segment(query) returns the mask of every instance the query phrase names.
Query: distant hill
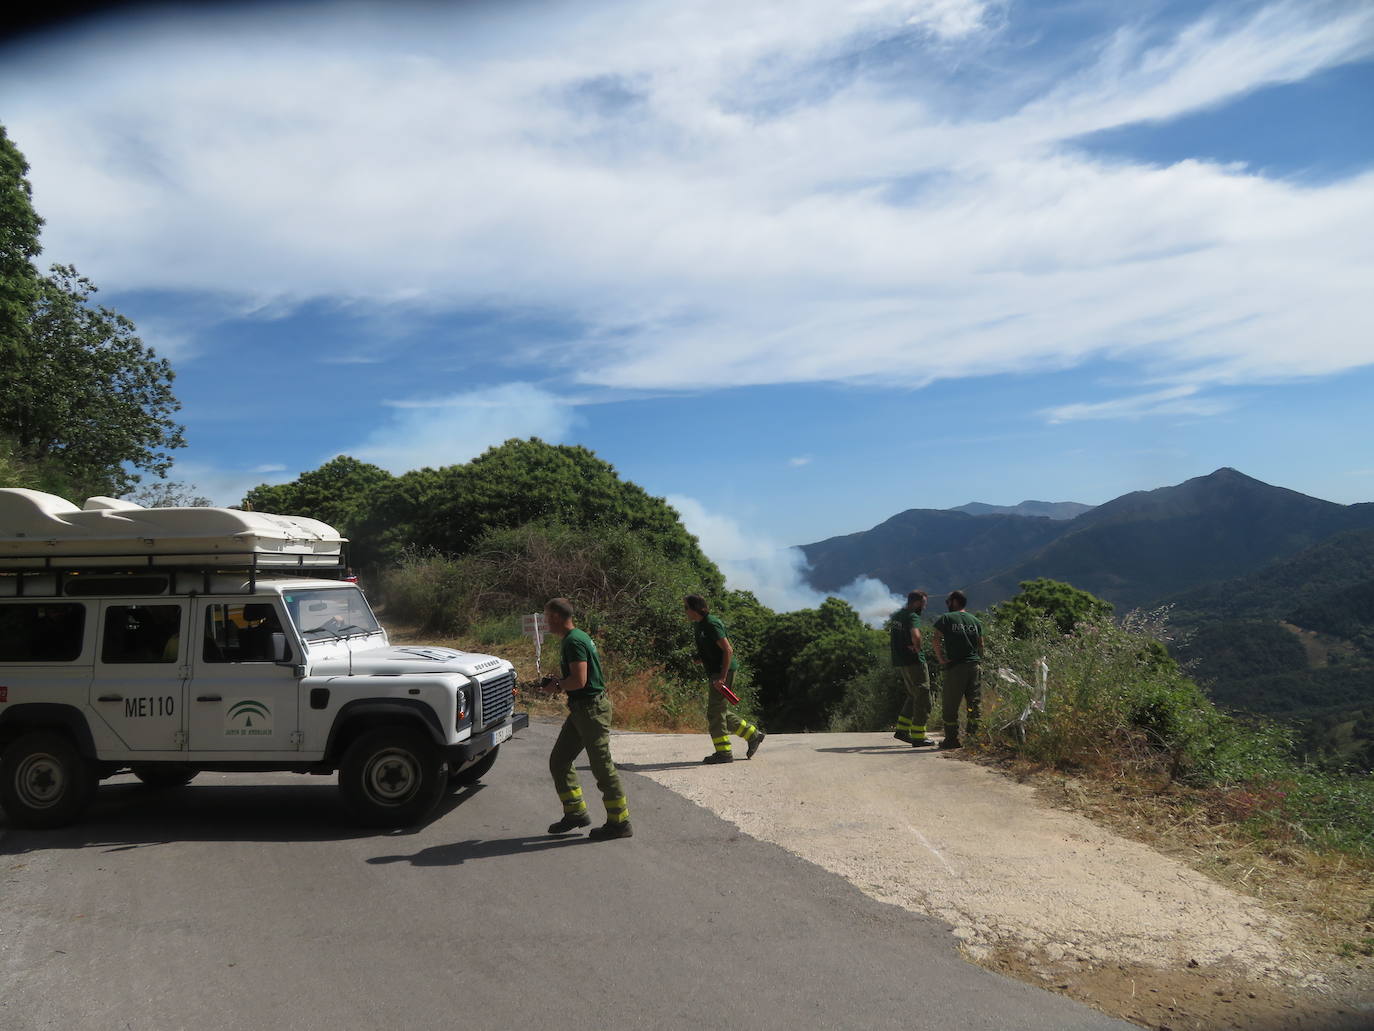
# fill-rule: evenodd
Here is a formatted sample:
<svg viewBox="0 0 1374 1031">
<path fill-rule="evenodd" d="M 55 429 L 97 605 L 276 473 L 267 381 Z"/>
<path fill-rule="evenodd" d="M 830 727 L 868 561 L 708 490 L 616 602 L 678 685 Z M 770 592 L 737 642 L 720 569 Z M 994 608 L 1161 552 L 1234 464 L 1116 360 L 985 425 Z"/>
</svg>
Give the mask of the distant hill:
<svg viewBox="0 0 1374 1031">
<path fill-rule="evenodd" d="M 898 593 L 918 586 L 937 594 L 959 586 L 967 590 L 974 607 L 983 608 L 1015 595 L 1021 581 L 1043 577 L 1065 581 L 1112 601 L 1119 610 L 1151 604 L 1196 586 L 1245 575 L 1349 529 L 1374 528 L 1374 504 L 1340 505 L 1264 483 L 1228 468 L 1172 486 L 1130 493 L 1065 520 L 1022 514 L 970 514 L 984 510 L 976 504 L 953 510 L 914 509 L 898 514 L 871 529 L 800 546 L 810 562 L 809 583 L 818 590 L 836 590 L 860 576 L 873 576 Z"/>
<path fill-rule="evenodd" d="M 1092 510 L 1094 506 L 1073 502 L 1050 502 L 1027 500 L 1015 506 L 998 506 L 977 502 L 972 502 L 949 510 L 976 516 L 997 515 L 1010 515 L 1044 517 L 1053 520 L 1071 520 L 1084 513 Z"/>
<path fill-rule="evenodd" d="M 1046 518 L 1017 515 L 972 515 L 955 510 L 912 509 L 897 515 L 868 530 L 800 546 L 810 563 L 808 581 L 818 590 L 835 592 L 861 575 L 878 579 L 899 594 L 917 588 L 939 593 L 994 574 L 1045 545 L 1066 529 L 1067 523 Z"/>
<path fill-rule="evenodd" d="M 1013 596 L 1021 581 L 1043 576 L 1063 581 L 1112 601 L 1120 610 L 1151 604 L 1195 586 L 1245 575 L 1270 562 L 1296 553 L 1342 531 L 1374 527 L 1374 504 L 1340 505 L 1264 483 L 1225 467 L 1209 475 L 1157 490 L 1130 493 L 1100 506 L 1065 524 L 1065 532 L 994 576 L 972 583 L 970 599 L 980 607 Z"/>
</svg>

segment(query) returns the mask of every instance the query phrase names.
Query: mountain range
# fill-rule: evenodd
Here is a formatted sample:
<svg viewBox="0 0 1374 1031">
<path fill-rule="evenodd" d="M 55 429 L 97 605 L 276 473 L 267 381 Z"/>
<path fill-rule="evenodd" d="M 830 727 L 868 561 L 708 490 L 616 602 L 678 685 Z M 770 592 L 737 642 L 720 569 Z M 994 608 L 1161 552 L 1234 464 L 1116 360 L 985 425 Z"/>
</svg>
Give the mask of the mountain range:
<svg viewBox="0 0 1374 1031">
<path fill-rule="evenodd" d="M 803 546 L 814 588 L 835 591 L 862 575 L 879 579 L 898 595 L 919 586 L 937 599 L 955 586 L 967 591 L 972 609 L 985 609 L 1018 593 L 1020 582 L 1043 577 L 1066 582 L 1112 602 L 1118 614 L 1132 608 L 1168 606 L 1173 652 L 1221 705 L 1277 717 L 1301 719 L 1309 753 L 1374 768 L 1374 503 L 1341 505 L 1264 483 L 1227 467 L 1177 485 L 1127 494 L 1099 506 L 1028 502 L 1007 509 L 974 503 L 952 510 L 913 509 L 894 516 L 872 529 Z M 1079 509 L 1067 519 L 1049 517 Z"/>
<path fill-rule="evenodd" d="M 1267 563 L 1292 555 L 1342 531 L 1374 528 L 1374 503 L 1341 505 L 1270 485 L 1226 467 L 1208 475 L 1156 490 L 1132 492 L 1068 518 L 985 510 L 975 504 L 952 510 L 909 509 L 868 530 L 800 546 L 810 564 L 809 583 L 821 591 L 836 591 L 862 575 L 878 579 L 899 595 L 917 586 L 937 596 L 957 587 L 967 591 L 972 607 L 983 608 L 1014 596 L 1023 580 L 1045 577 L 1068 582 L 1112 602 L 1120 610 L 1162 603 L 1192 587 L 1249 574 Z M 1063 512 L 1071 503 L 1022 503 Z"/>
</svg>

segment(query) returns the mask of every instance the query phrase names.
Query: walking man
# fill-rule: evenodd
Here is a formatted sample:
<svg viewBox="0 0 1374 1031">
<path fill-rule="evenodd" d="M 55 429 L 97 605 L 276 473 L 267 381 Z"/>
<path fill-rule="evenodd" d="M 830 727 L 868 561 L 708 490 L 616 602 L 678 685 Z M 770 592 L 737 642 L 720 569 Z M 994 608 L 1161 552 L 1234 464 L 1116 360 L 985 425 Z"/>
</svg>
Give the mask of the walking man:
<svg viewBox="0 0 1374 1031">
<path fill-rule="evenodd" d="M 553 598 L 545 606 L 545 618 L 551 632 L 562 636 L 561 677 L 552 689 L 566 692 L 569 712 L 550 753 L 549 768 L 564 809 L 563 817 L 548 828 L 549 834 L 560 834 L 591 825 L 591 821 L 574 763 L 584 748 L 608 815 L 605 825 L 589 831 L 589 838 L 600 841 L 633 836 L 627 802 L 609 748 L 612 708 L 606 690 L 597 648 L 589 635 L 575 627 L 573 607 L 566 598 Z"/>
<path fill-rule="evenodd" d="M 894 737 L 918 748 L 936 743 L 925 735 L 931 705 L 929 686 L 929 674 L 924 651 L 921 628 L 921 615 L 928 597 L 926 591 L 914 590 L 907 595 L 907 604 L 893 614 L 888 623 L 890 638 L 891 661 L 901 676 L 908 693 L 908 697 L 900 713 Z"/>
<path fill-rule="evenodd" d="M 747 743 L 746 758 L 752 758 L 765 738 L 761 730 L 729 710 L 722 687 L 733 691 L 733 684 L 738 664 L 723 621 L 710 613 L 705 597 L 693 594 L 684 598 L 685 613 L 693 624 L 696 648 L 710 685 L 708 692 L 708 727 L 714 746 L 713 752 L 701 761 L 706 764 L 730 763 L 734 759 L 730 739 L 732 732 Z"/>
<path fill-rule="evenodd" d="M 984 645 L 982 626 L 974 616 L 964 611 L 968 601 L 962 591 L 954 590 L 945 600 L 949 611 L 934 622 L 934 650 L 942 670 L 943 681 L 942 714 L 944 726 L 944 737 L 939 746 L 940 750 L 960 748 L 958 716 L 960 701 L 966 704 L 966 732 L 970 737 L 978 731 L 981 713 L 981 661 Z"/>
</svg>

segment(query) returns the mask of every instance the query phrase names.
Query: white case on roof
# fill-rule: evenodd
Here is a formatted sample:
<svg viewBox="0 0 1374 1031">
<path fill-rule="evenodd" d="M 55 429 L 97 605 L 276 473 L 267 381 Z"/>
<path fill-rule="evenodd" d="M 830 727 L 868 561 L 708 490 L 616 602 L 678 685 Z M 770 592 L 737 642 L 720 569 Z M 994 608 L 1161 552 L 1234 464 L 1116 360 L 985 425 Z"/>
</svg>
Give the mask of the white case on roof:
<svg viewBox="0 0 1374 1031">
<path fill-rule="evenodd" d="M 0 488 L 0 568 L 30 567 L 50 557 L 55 565 L 103 566 L 125 565 L 132 556 L 142 565 L 245 565 L 253 561 L 260 567 L 309 567 L 338 566 L 344 540 L 334 528 L 318 520 L 220 508 L 147 508 L 109 498 L 90 498 L 83 509 L 55 495 L 28 489 Z"/>
</svg>

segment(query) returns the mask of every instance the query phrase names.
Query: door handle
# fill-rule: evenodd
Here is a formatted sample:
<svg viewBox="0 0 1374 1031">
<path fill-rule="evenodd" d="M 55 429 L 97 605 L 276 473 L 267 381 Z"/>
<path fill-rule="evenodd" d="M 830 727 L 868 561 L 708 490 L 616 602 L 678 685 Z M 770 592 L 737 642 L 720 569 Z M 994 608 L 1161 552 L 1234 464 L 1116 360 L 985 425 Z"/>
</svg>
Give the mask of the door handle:
<svg viewBox="0 0 1374 1031">
<path fill-rule="evenodd" d="M 118 702 L 123 700 L 123 696 L 118 694 L 100 695 L 97 700 L 100 702 Z"/>
<path fill-rule="evenodd" d="M 217 702 L 222 700 L 221 695 L 201 695 L 196 698 L 196 702 Z"/>
</svg>

